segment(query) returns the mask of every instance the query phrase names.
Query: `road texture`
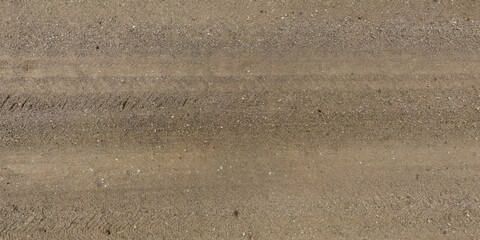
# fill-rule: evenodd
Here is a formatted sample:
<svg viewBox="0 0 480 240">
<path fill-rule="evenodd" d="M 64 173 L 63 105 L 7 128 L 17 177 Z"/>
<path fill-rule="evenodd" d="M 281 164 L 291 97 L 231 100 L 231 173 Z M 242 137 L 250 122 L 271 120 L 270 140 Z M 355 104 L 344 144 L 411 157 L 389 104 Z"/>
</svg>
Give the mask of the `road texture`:
<svg viewBox="0 0 480 240">
<path fill-rule="evenodd" d="M 480 239 L 480 1 L 466 0 L 357 1 L 351 0 L 298 1 L 170 0 L 159 1 L 29 0 L 3 0 L 0 6 L 0 239 Z"/>
</svg>

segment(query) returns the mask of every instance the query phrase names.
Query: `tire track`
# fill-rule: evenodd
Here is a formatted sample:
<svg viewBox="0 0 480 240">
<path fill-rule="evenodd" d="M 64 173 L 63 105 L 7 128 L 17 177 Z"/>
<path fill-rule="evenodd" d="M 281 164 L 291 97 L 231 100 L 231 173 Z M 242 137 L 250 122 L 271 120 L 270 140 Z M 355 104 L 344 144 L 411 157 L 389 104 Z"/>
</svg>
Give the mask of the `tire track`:
<svg viewBox="0 0 480 240">
<path fill-rule="evenodd" d="M 116 217 L 110 214 L 102 214 L 96 213 L 78 214 L 69 219 L 64 219 L 63 222 L 75 223 L 68 226 L 57 225 L 61 222 L 49 227 L 43 224 L 46 222 L 56 222 L 51 219 L 52 216 L 47 216 L 45 221 L 41 221 L 35 217 L 31 216 L 27 218 L 23 218 L 12 221 L 10 225 L 1 229 L 0 233 L 0 237 L 17 236 L 24 236 L 29 233 L 50 234 L 68 236 L 74 236 L 79 239 L 91 239 L 111 235 L 129 229 L 128 231 L 134 231 L 138 230 L 144 233 L 138 236 L 145 236 L 145 233 L 149 233 L 160 232 L 162 223 L 152 222 L 151 220 L 157 217 L 154 215 L 146 215 L 144 214 L 128 212 Z M 40 229 L 45 229 L 45 231 L 37 231 Z M 110 230 L 110 234 L 106 232 Z"/>
<path fill-rule="evenodd" d="M 2 107 L 5 106 L 6 102 L 10 99 L 11 95 L 7 95 L 3 101 L 0 107 L 0 109 L 4 108 Z"/>
<path fill-rule="evenodd" d="M 44 112 L 49 110 L 82 111 L 86 109 L 94 111 L 109 111 L 114 112 L 127 111 L 155 111 L 163 108 L 180 109 L 203 108 L 207 109 L 216 106 L 220 109 L 234 109 L 239 106 L 253 109 L 292 105 L 305 106 L 317 104 L 325 106 L 335 106 L 339 109 L 352 109 L 356 106 L 364 105 L 369 101 L 378 101 L 372 107 L 378 107 L 379 103 L 390 108 L 404 108 L 409 107 L 418 111 L 432 109 L 444 110 L 471 107 L 473 111 L 480 107 L 480 95 L 468 85 L 467 87 L 448 90 L 431 89 L 406 91 L 389 91 L 385 90 L 380 93 L 374 90 L 365 90 L 352 95 L 348 92 L 342 91 L 337 92 L 316 90 L 302 91 L 286 91 L 238 92 L 207 92 L 173 93 L 133 93 L 116 95 L 111 93 L 81 94 L 66 96 L 59 94 L 22 94 L 8 93 L 0 111 L 15 112 Z M 347 101 L 352 101 L 350 107 L 342 103 L 334 102 L 334 99 L 343 99 Z M 449 97 L 461 94 L 463 97 L 455 98 Z M 430 94 L 430 98 L 425 98 L 425 94 Z M 425 102 L 431 104 L 425 107 Z"/>
</svg>

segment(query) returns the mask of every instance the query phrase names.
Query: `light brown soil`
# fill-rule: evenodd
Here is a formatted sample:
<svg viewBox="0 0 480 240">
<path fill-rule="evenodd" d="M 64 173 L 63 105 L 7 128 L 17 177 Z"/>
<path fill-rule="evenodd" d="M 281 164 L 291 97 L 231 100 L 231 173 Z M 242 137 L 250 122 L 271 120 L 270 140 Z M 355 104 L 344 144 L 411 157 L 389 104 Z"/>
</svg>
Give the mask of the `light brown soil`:
<svg viewBox="0 0 480 240">
<path fill-rule="evenodd" d="M 480 239 L 480 2 L 468 0 L 405 1 L 129 1 L 0 1 L 0 239 L 420 239 Z"/>
</svg>

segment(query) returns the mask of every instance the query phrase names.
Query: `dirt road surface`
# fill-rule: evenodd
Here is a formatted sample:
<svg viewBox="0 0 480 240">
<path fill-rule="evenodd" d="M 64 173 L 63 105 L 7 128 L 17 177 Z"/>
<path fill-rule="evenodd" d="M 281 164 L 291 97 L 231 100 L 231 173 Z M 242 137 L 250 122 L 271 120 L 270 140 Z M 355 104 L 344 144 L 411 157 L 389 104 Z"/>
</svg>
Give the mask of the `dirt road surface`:
<svg viewBox="0 0 480 240">
<path fill-rule="evenodd" d="M 0 5 L 0 239 L 480 239 L 480 1 L 467 0 L 391 1 L 277 1 L 187 0 L 144 1 L 42 0 L 22 1 L 4 0 Z"/>
</svg>

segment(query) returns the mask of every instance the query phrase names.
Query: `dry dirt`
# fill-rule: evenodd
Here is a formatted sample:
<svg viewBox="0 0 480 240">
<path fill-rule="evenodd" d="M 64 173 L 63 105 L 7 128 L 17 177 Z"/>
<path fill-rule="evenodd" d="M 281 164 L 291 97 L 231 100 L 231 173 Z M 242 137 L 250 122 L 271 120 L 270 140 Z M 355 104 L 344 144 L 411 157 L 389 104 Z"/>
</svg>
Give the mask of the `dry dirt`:
<svg viewBox="0 0 480 240">
<path fill-rule="evenodd" d="M 0 8 L 0 239 L 480 239 L 480 1 L 469 0 L 353 1 L 302 1 L 166 0 L 162 1 L 26 0 L 2 0 Z"/>
</svg>

